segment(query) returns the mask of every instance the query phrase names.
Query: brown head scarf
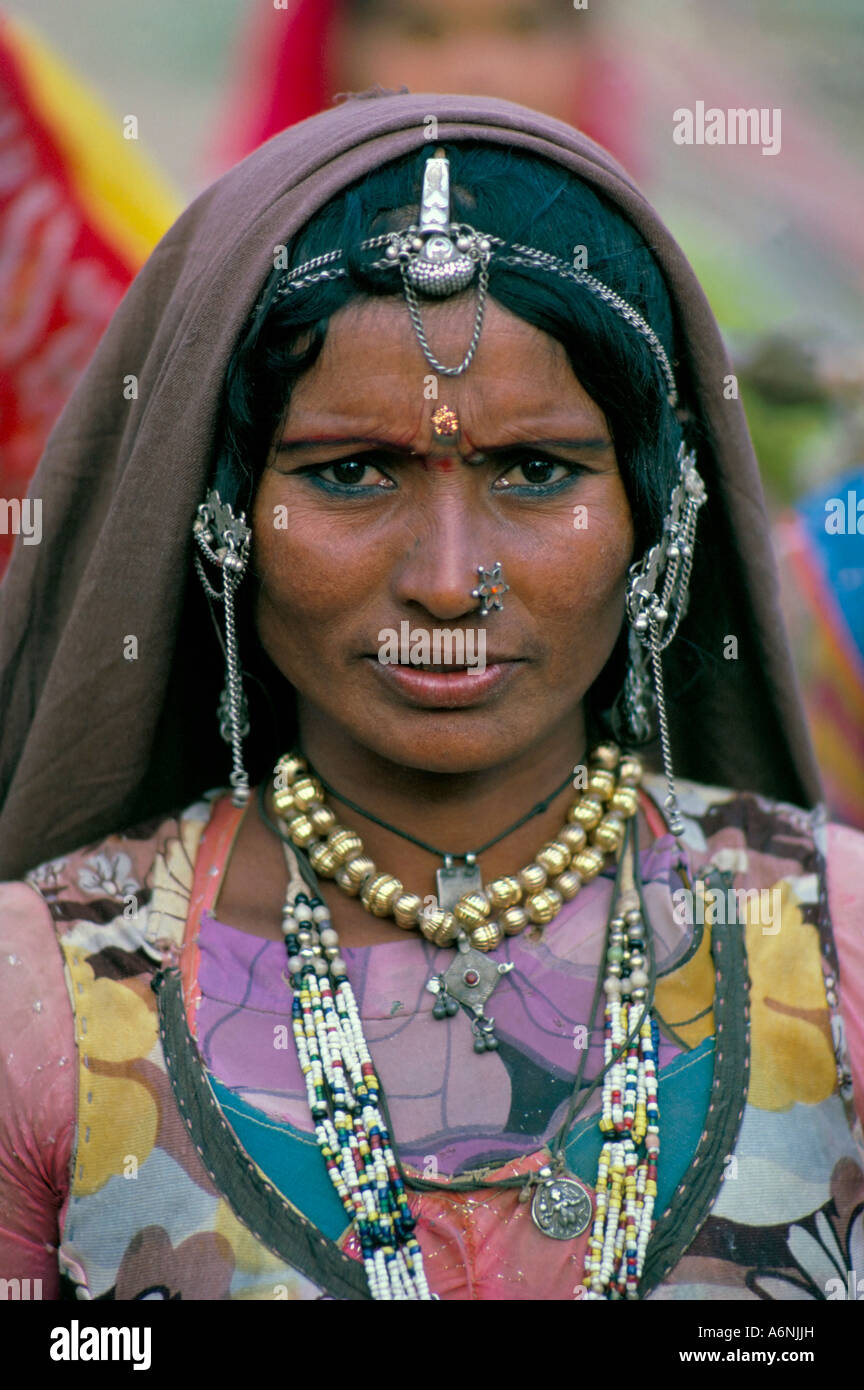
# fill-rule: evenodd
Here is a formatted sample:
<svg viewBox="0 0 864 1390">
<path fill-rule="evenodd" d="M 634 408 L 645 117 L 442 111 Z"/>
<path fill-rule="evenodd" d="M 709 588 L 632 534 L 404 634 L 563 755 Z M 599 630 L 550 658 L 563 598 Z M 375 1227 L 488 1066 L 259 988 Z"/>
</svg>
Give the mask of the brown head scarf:
<svg viewBox="0 0 864 1390">
<path fill-rule="evenodd" d="M 209 786 L 227 782 L 228 753 L 211 732 L 220 677 L 211 656 L 217 645 L 205 611 L 193 597 L 191 524 L 210 477 L 220 395 L 230 354 L 273 263 L 273 252 L 335 194 L 377 166 L 425 144 L 430 113 L 438 119 L 437 142 L 470 139 L 519 147 L 563 166 L 606 195 L 638 228 L 664 272 L 679 324 L 678 382 L 708 435 L 697 460 L 710 494 L 699 528 L 710 527 L 724 565 L 694 573 L 690 610 L 682 630 L 716 647 L 719 662 L 676 708 L 674 683 L 666 680 L 677 774 L 811 805 L 820 793 L 777 602 L 775 569 L 758 472 L 740 403 L 724 398 L 724 377 L 731 371 L 715 320 L 682 252 L 630 179 L 602 149 L 561 122 L 494 99 L 400 94 L 352 100 L 277 136 L 202 194 L 161 241 L 131 287 L 48 443 L 30 495 L 42 499 L 42 544 L 18 546 L 0 595 L 0 877 L 15 876 L 54 855 L 191 800 Z M 722 661 L 723 634 L 738 638 L 738 660 Z M 127 659 L 129 635 L 137 637 L 137 659 Z M 138 399 L 123 385 L 134 375 Z"/>
</svg>

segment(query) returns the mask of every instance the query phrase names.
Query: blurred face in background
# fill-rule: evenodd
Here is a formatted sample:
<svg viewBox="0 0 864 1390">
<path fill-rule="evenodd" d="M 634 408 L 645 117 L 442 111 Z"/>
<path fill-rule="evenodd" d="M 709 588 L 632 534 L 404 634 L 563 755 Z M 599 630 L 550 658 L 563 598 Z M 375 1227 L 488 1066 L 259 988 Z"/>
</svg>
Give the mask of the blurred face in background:
<svg viewBox="0 0 864 1390">
<path fill-rule="evenodd" d="M 588 59 L 588 36 L 596 30 L 587 10 L 574 9 L 571 0 L 352 0 L 336 33 L 335 70 L 350 91 L 361 91 L 376 84 L 389 88 L 407 87 L 411 92 L 436 91 L 503 97 L 566 120 L 573 120 Z"/>
</svg>

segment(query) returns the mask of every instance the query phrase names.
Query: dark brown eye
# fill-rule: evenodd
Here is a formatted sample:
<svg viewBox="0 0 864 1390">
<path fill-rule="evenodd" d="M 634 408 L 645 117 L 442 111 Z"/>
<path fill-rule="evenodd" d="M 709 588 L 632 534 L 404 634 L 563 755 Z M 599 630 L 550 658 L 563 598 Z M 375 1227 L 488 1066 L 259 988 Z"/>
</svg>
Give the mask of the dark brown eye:
<svg viewBox="0 0 864 1390">
<path fill-rule="evenodd" d="M 390 490 L 395 487 L 394 481 L 373 462 L 365 457 L 336 460 L 329 464 L 308 470 L 308 476 L 321 486 L 336 491 L 342 489 L 345 494 L 353 491 L 358 494 L 369 493 L 376 489 Z"/>
<path fill-rule="evenodd" d="M 539 484 L 548 482 L 555 471 L 556 465 L 549 461 L 539 460 L 532 460 L 522 464 L 521 468 L 527 482 Z"/>
<path fill-rule="evenodd" d="M 336 482 L 347 485 L 360 483 L 369 465 L 357 460 L 344 460 L 331 465 L 333 477 Z"/>
<path fill-rule="evenodd" d="M 540 493 L 543 489 L 549 490 L 586 471 L 581 465 L 550 459 L 538 458 L 528 458 L 513 464 L 494 484 L 495 491 L 515 490 L 525 494 L 533 489 Z"/>
</svg>

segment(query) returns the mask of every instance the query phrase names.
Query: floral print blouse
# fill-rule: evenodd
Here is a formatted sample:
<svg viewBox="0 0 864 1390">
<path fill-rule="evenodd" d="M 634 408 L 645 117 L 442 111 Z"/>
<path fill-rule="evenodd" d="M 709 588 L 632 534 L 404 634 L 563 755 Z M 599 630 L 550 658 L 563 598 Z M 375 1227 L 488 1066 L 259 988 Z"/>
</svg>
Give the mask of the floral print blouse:
<svg viewBox="0 0 864 1390">
<path fill-rule="evenodd" d="M 45 1298 L 367 1298 L 359 1252 L 316 1148 L 291 1032 L 283 947 L 221 923 L 212 910 L 239 818 L 227 795 L 214 793 L 179 816 L 134 829 L 37 868 L 24 884 L 0 885 L 0 1091 L 0 1277 L 40 1278 Z M 689 877 L 724 884 L 730 921 L 680 911 L 680 851 L 653 811 L 658 836 L 640 859 L 656 950 L 662 1144 L 657 1211 L 640 1297 L 669 1299 L 848 1297 L 849 1270 L 864 1269 L 864 1162 L 852 1093 L 864 1084 L 864 935 L 861 919 L 864 836 L 759 797 L 685 783 L 680 798 L 687 822 L 683 840 Z M 450 957 L 419 937 L 344 952 L 372 1052 L 387 1094 L 398 1152 L 409 1174 L 438 1180 L 441 1190 L 410 1194 L 431 1288 L 444 1299 L 580 1299 L 585 1239 L 552 1241 L 538 1230 L 516 1188 L 495 1188 L 496 1178 L 538 1169 L 565 1113 L 583 1049 L 587 1084 L 601 1067 L 602 1032 L 588 1018 L 614 875 L 613 869 L 586 886 L 544 931 L 508 939 L 497 953 L 514 966 L 494 996 L 498 1053 L 475 1055 L 467 1016 L 435 1021 L 426 982 Z M 600 1144 L 596 1091 L 567 1135 L 567 1167 L 593 1192 Z M 467 1194 L 447 1190 L 447 1178 L 480 1170 L 487 1185 Z"/>
</svg>

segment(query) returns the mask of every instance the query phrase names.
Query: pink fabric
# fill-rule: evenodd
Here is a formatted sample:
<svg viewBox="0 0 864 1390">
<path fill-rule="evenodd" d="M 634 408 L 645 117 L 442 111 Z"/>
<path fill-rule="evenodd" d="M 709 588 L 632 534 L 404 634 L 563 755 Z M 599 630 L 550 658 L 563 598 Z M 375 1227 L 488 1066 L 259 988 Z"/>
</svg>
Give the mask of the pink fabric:
<svg viewBox="0 0 864 1390">
<path fill-rule="evenodd" d="M 826 851 L 829 905 L 840 968 L 840 1003 L 847 1039 L 857 1112 L 864 1125 L 864 890 L 864 833 L 843 825 L 831 823 L 828 827 Z"/>
<path fill-rule="evenodd" d="M 57 1298 L 59 1287 L 56 1248 L 68 1191 L 76 1108 L 76 1050 L 73 1021 L 62 962 L 46 903 L 25 883 L 0 884 L 0 1278 L 41 1278 L 43 1298 Z M 858 1114 L 864 1119 L 864 914 L 862 910 L 864 874 L 864 834 L 837 824 L 828 827 L 829 903 L 840 964 L 841 1004 L 847 1035 Z"/>
<path fill-rule="evenodd" d="M 61 957 L 48 907 L 32 888 L 22 883 L 0 884 L 0 1278 L 41 1278 L 43 1298 L 57 1298 L 59 1286 L 57 1257 L 58 1229 L 69 1186 L 69 1172 L 75 1129 L 77 1059 L 73 1017 Z"/>
</svg>

